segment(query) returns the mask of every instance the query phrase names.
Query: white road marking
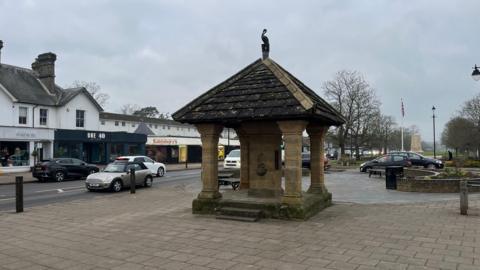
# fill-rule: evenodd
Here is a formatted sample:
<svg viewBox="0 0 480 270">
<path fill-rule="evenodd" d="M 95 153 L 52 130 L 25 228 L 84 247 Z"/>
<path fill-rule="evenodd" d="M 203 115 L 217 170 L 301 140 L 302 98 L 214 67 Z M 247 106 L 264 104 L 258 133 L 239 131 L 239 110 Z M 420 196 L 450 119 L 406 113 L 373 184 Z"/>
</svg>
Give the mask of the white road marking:
<svg viewBox="0 0 480 270">
<path fill-rule="evenodd" d="M 57 189 L 58 194 L 59 193 L 63 193 L 65 191 L 62 189 Z"/>
<path fill-rule="evenodd" d="M 0 199 L 0 201 L 4 201 L 13 200 L 16 198 L 7 198 L 3 199 Z"/>
<path fill-rule="evenodd" d="M 42 193 L 56 191 L 59 193 L 65 192 L 65 190 L 69 190 L 82 189 L 85 187 L 83 186 L 77 186 L 73 187 L 68 187 L 60 189 L 56 189 L 40 190 L 34 192 L 37 193 Z"/>
</svg>

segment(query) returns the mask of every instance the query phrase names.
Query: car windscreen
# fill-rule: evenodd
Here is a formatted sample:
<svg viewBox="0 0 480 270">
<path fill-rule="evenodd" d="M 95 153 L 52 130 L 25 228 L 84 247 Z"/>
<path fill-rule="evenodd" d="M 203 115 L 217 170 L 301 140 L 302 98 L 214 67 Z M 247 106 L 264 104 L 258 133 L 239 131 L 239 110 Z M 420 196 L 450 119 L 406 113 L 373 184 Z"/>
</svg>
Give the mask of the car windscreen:
<svg viewBox="0 0 480 270">
<path fill-rule="evenodd" d="M 240 157 L 240 151 L 238 150 L 234 150 L 230 152 L 227 157 Z"/>
<path fill-rule="evenodd" d="M 107 166 L 104 170 L 104 172 L 124 172 L 125 170 L 126 163 L 114 163 L 107 165 Z"/>
</svg>

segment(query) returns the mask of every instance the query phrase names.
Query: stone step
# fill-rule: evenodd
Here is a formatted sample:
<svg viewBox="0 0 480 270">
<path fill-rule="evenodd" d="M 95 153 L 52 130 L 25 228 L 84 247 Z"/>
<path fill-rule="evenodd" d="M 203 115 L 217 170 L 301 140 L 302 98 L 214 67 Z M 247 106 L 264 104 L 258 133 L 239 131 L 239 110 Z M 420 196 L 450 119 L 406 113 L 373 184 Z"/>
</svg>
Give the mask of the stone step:
<svg viewBox="0 0 480 270">
<path fill-rule="evenodd" d="M 263 217 L 264 215 L 263 211 L 258 209 L 239 208 L 233 207 L 223 207 L 217 210 L 217 218 L 227 219 L 225 218 L 228 217 L 228 219 L 235 218 L 240 218 L 234 220 L 240 220 L 247 221 L 242 219 L 253 219 L 248 221 L 256 221 Z"/>
<path fill-rule="evenodd" d="M 254 217 L 250 217 L 232 216 L 222 215 L 218 215 L 217 214 L 216 219 L 231 220 L 247 222 L 255 222 L 259 220 L 259 218 Z"/>
</svg>

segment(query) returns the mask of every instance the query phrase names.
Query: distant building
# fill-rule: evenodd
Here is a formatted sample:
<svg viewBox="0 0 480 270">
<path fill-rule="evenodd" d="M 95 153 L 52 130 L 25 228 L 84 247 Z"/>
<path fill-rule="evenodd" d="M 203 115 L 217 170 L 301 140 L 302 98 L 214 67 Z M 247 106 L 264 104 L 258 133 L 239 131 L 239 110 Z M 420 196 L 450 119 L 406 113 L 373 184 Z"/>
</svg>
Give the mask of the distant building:
<svg viewBox="0 0 480 270">
<path fill-rule="evenodd" d="M 146 147 L 146 154 L 157 161 L 168 163 L 191 162 L 200 162 L 202 153 L 201 148 L 201 140 L 200 135 L 194 125 L 184 124 L 168 119 L 150 118 L 114 113 L 102 112 L 100 115 L 100 130 L 121 131 L 144 134 L 148 136 Z M 237 135 L 233 129 L 224 129 L 221 135 L 219 142 L 220 147 L 227 153 L 231 150 L 240 146 Z"/>
</svg>

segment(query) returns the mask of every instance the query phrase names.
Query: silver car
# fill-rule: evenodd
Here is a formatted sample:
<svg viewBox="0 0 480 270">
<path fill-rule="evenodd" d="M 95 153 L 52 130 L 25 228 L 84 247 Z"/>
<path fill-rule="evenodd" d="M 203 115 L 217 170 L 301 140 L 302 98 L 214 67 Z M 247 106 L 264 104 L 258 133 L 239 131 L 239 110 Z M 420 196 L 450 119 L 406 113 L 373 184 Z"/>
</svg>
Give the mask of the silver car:
<svg viewBox="0 0 480 270">
<path fill-rule="evenodd" d="M 130 187 L 130 169 L 135 169 L 135 185 L 142 185 L 145 187 L 151 187 L 153 182 L 153 177 L 149 169 L 141 162 L 115 162 L 108 165 L 103 171 L 89 175 L 86 180 L 86 187 L 89 191 L 98 190 L 104 190 L 109 189 L 114 192 L 119 192 L 125 187 Z"/>
</svg>

